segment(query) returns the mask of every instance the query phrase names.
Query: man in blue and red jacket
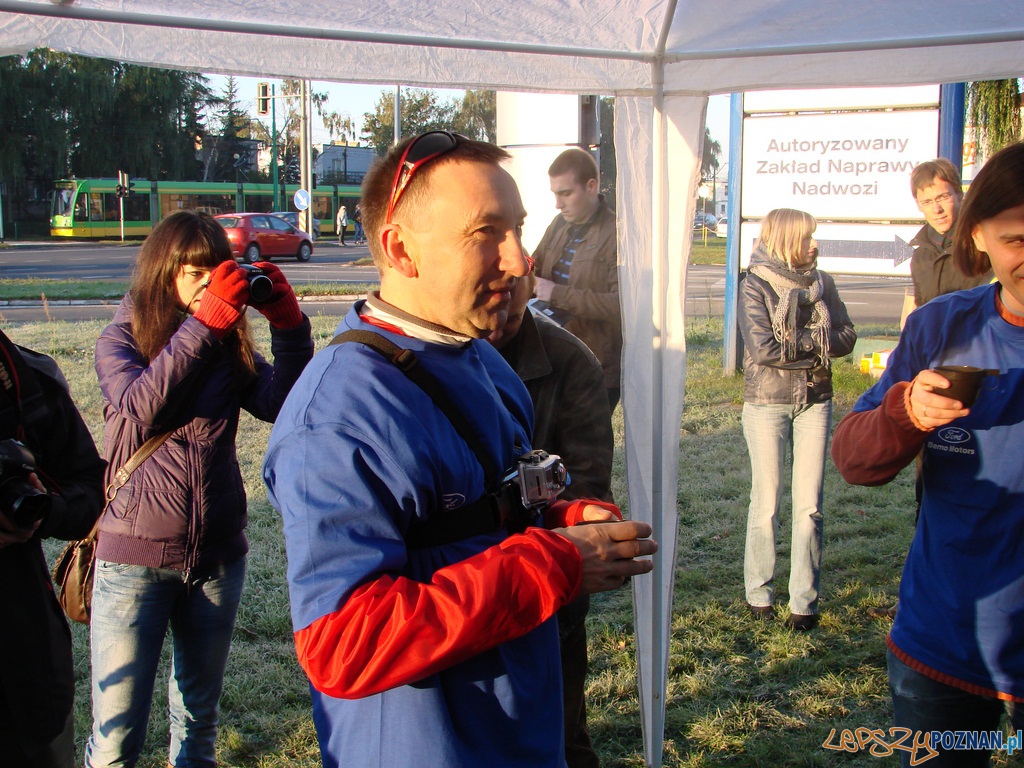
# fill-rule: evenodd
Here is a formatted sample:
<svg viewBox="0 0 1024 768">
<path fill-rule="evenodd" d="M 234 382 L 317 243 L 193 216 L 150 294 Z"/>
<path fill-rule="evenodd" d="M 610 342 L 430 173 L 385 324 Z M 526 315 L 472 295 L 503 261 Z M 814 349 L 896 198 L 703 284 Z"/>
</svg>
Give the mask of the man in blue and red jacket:
<svg viewBox="0 0 1024 768">
<path fill-rule="evenodd" d="M 508 156 L 502 149 L 444 132 L 431 132 L 402 143 L 368 173 L 362 189 L 363 219 L 372 255 L 381 273 L 381 291 L 355 306 L 338 329 L 368 331 L 415 355 L 417 366 L 432 376 L 466 421 L 457 429 L 436 398 L 364 343 L 335 344 L 316 356 L 293 389 L 275 425 L 263 469 L 271 500 L 284 519 L 293 625 L 299 659 L 311 682 L 315 723 L 325 766 L 564 766 L 556 611 L 576 596 L 619 587 L 629 576 L 649 572 L 655 546 L 646 523 L 624 522 L 572 527 L 576 522 L 614 520 L 618 509 L 598 502 L 554 502 L 522 533 L 470 524 L 465 533 L 425 544 L 409 533 L 461 515 L 489 491 L 488 482 L 530 449 L 533 414 L 528 390 L 484 338 L 505 324 L 513 289 L 529 268 L 519 237 L 525 212 L 513 179 L 498 164 Z M 478 436 L 476 450 L 467 443 L 466 430 Z"/>
</svg>

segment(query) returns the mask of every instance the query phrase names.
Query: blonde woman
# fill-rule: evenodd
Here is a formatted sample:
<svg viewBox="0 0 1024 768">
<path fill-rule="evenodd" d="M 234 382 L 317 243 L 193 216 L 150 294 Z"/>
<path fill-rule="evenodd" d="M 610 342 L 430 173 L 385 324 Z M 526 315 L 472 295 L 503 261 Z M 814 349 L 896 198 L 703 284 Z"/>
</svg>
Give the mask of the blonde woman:
<svg viewBox="0 0 1024 768">
<path fill-rule="evenodd" d="M 752 478 L 744 564 L 746 602 L 755 619 L 774 619 L 775 553 L 786 453 L 792 450 L 792 536 L 788 627 L 803 632 L 817 626 L 821 559 L 823 475 L 831 423 L 832 380 L 830 359 L 850 354 L 856 340 L 855 330 L 831 276 L 817 269 L 816 220 L 808 213 L 790 209 L 775 209 L 766 215 L 740 291 L 740 327 L 744 345 L 744 400 L 742 424 L 750 458 Z"/>
</svg>

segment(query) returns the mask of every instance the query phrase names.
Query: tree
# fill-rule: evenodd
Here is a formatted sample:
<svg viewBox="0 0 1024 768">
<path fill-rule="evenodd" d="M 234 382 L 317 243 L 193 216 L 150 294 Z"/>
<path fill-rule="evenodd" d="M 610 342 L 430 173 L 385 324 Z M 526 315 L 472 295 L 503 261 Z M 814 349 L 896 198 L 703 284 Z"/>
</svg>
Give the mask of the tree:
<svg viewBox="0 0 1024 768">
<path fill-rule="evenodd" d="M 492 143 L 496 143 L 496 92 L 488 90 L 467 90 L 460 105 L 455 114 L 453 124 L 454 131 L 473 139 Z"/>
<path fill-rule="evenodd" d="M 27 201 L 42 201 L 53 180 L 73 175 L 81 177 L 111 177 L 120 169 L 134 176 L 153 178 L 198 179 L 200 171 L 195 159 L 195 144 L 203 129 L 203 114 L 211 97 L 205 78 L 198 74 L 152 68 L 37 49 L 26 55 L 0 58 L 0 175 L 8 184 L 16 209 L 7 214 L 19 218 L 35 215 L 45 218 L 45 207 L 28 210 Z"/>
<path fill-rule="evenodd" d="M 1020 84 L 1017 78 L 1001 80 L 972 82 L 968 88 L 968 122 L 983 144 L 985 156 L 989 157 L 1003 147 L 1021 139 L 1021 107 Z"/>
<path fill-rule="evenodd" d="M 435 91 L 403 87 L 401 94 L 401 133 L 405 137 L 432 130 L 450 130 L 474 139 L 494 142 L 496 137 L 496 94 L 492 91 L 467 91 L 461 100 L 441 101 Z M 383 155 L 394 142 L 394 92 L 383 91 L 378 99 L 373 113 L 365 113 L 362 129 L 362 139 L 374 147 L 378 154 Z"/>
<path fill-rule="evenodd" d="M 709 129 L 705 127 L 703 146 L 701 158 L 701 176 L 702 182 L 706 182 L 715 176 L 719 167 L 719 157 L 721 153 L 721 146 L 719 142 L 712 139 Z"/>
</svg>

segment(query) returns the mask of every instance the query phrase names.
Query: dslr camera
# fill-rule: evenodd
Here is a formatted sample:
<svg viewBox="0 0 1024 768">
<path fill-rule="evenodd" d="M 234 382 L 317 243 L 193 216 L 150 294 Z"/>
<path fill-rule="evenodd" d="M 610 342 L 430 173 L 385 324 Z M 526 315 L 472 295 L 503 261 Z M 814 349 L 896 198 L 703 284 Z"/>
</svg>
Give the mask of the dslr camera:
<svg viewBox="0 0 1024 768">
<path fill-rule="evenodd" d="M 559 455 L 550 454 L 538 448 L 517 458 L 515 466 L 508 471 L 503 479 L 502 486 L 507 485 L 517 489 L 520 502 L 526 510 L 535 511 L 553 501 L 566 487 L 568 480 L 568 472 Z"/>
<path fill-rule="evenodd" d="M 35 457 L 23 443 L 14 439 L 0 440 L 0 510 L 18 527 L 27 528 L 48 514 L 53 503 L 49 495 L 35 487 L 28 479 L 29 474 L 35 471 L 36 465 Z"/>
<path fill-rule="evenodd" d="M 246 278 L 249 290 L 249 304 L 259 304 L 267 302 L 271 297 L 273 290 L 273 282 L 265 273 L 262 269 L 249 264 L 240 264 L 239 266 L 247 272 Z"/>
</svg>

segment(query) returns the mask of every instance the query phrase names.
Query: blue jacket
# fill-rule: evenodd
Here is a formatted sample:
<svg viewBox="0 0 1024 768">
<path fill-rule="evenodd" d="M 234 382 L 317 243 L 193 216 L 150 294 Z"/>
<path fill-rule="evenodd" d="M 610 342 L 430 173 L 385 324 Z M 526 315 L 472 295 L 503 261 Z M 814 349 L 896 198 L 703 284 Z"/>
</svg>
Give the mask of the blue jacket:
<svg viewBox="0 0 1024 768">
<path fill-rule="evenodd" d="M 109 506 L 101 521 L 97 557 L 111 562 L 188 571 L 238 559 L 249 550 L 246 538 L 247 505 L 235 447 L 240 408 L 265 421 L 273 421 L 292 385 L 314 354 L 308 318 L 294 330 L 271 329 L 274 366 L 257 355 L 255 377 L 239 385 L 232 358 L 223 353 L 224 347 L 208 328 L 191 316 L 185 319 L 161 353 L 147 363 L 135 344 L 131 329 L 132 300 L 127 296 L 97 341 L 95 363 L 103 399 L 105 424 L 104 455 L 108 462 L 107 481 L 147 439 L 171 429 L 175 432 L 134 473 Z"/>
<path fill-rule="evenodd" d="M 910 314 L 904 330 L 880 380 L 859 399 L 853 411 L 837 427 L 832 451 L 840 470 L 849 481 L 874 486 L 888 481 L 922 451 L 920 518 L 901 578 L 899 608 L 888 644 L 901 659 L 933 678 L 982 695 L 1009 695 L 1024 701 L 1024 465 L 1020 450 L 1024 436 L 1024 329 L 1001 318 L 994 303 L 998 286 L 989 285 L 936 297 Z M 989 377 L 968 415 L 930 432 L 915 427 L 904 406 L 904 392 L 918 372 L 941 365 L 967 365 L 1000 370 L 999 377 Z"/>
<path fill-rule="evenodd" d="M 366 768 L 442 767 L 564 768 L 558 641 L 552 614 L 577 591 L 578 555 L 562 536 L 536 528 L 510 537 L 501 530 L 430 548 L 408 549 L 402 535 L 412 521 L 426 519 L 475 500 L 485 492 L 484 470 L 462 437 L 424 391 L 377 353 L 356 342 L 326 348 L 314 358 L 292 391 L 273 429 L 263 471 L 271 502 L 283 515 L 293 624 L 301 662 L 311 678 L 314 714 L 324 765 Z M 374 331 L 418 355 L 419 364 L 438 378 L 487 442 L 492 467 L 508 467 L 528 446 L 532 409 L 525 386 L 488 343 L 479 340 L 456 346 L 431 343 L 387 332 L 359 320 L 356 306 L 339 327 Z"/>
</svg>

